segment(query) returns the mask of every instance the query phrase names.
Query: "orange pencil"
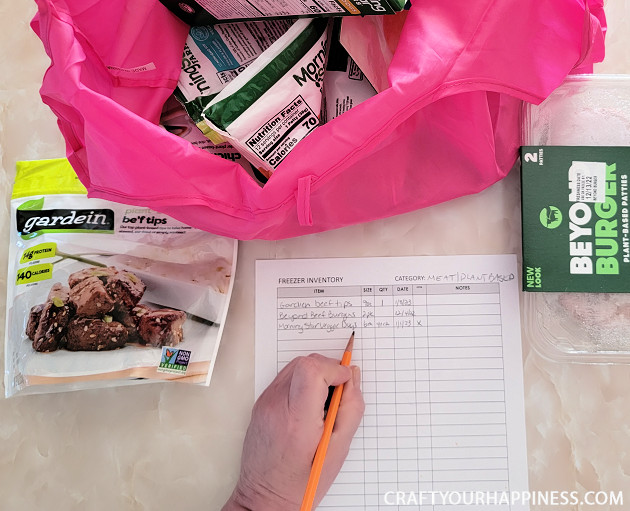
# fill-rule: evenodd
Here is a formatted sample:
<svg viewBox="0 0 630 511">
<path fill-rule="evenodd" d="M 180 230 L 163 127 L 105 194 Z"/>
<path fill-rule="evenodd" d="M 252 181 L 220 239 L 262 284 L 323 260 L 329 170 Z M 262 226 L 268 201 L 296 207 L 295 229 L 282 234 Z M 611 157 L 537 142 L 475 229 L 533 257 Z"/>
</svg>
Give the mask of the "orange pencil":
<svg viewBox="0 0 630 511">
<path fill-rule="evenodd" d="M 343 390 L 344 385 L 342 384 L 335 387 L 324 423 L 324 430 L 315 455 L 306 489 L 300 511 L 311 511 L 328 447 L 339 406 Z M 354 338 L 354 330 L 346 347 L 340 365 L 349 366 L 351 360 Z"/>
</svg>

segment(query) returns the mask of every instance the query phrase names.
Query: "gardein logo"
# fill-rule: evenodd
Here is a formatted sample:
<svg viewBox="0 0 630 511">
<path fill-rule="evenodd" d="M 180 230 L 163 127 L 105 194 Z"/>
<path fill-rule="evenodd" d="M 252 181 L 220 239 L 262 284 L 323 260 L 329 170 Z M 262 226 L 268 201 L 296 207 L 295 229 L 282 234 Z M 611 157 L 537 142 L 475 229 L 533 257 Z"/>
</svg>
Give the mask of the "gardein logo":
<svg viewBox="0 0 630 511">
<path fill-rule="evenodd" d="M 105 231 L 114 232 L 114 211 L 107 209 L 87 209 L 83 210 L 65 209 L 37 210 L 17 209 L 16 216 L 17 232 L 24 237 L 32 237 L 41 232 L 98 231 Z"/>
</svg>

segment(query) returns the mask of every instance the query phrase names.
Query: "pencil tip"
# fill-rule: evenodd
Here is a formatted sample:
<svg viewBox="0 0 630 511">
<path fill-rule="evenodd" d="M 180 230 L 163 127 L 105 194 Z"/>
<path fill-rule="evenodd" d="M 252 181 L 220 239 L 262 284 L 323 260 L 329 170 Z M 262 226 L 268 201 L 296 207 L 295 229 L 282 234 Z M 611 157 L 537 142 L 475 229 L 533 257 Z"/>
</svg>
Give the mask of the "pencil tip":
<svg viewBox="0 0 630 511">
<path fill-rule="evenodd" d="M 347 345 L 345 351 L 350 352 L 351 352 L 353 348 L 354 338 L 355 332 L 353 331 L 351 335 Z"/>
</svg>

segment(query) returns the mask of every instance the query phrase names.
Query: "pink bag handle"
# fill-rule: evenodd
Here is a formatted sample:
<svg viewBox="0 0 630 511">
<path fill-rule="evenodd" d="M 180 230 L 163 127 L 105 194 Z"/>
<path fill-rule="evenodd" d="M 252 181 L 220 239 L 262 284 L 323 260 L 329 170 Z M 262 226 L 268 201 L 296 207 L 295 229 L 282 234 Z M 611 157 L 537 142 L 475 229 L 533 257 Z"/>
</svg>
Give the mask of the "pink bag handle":
<svg viewBox="0 0 630 511">
<path fill-rule="evenodd" d="M 298 179 L 296 195 L 296 201 L 298 221 L 301 226 L 312 226 L 313 224 L 311 205 L 310 201 L 311 195 L 312 174 Z"/>
</svg>

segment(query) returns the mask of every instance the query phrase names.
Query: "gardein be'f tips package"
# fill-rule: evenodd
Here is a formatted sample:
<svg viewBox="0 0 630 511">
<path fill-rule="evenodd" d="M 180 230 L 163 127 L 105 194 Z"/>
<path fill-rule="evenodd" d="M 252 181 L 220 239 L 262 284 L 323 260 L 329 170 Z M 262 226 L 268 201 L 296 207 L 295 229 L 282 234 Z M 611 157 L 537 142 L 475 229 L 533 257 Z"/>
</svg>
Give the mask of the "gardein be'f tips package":
<svg viewBox="0 0 630 511">
<path fill-rule="evenodd" d="M 89 198 L 66 159 L 18 162 L 11 204 L 11 216 L 5 344 L 5 394 L 53 392 L 161 380 L 208 384 L 216 356 L 231 293 L 236 260 L 237 241 L 194 229 L 172 218 L 148 209 Z"/>
</svg>

